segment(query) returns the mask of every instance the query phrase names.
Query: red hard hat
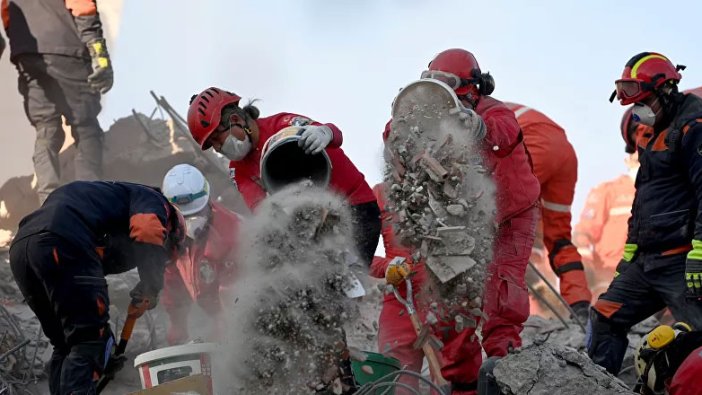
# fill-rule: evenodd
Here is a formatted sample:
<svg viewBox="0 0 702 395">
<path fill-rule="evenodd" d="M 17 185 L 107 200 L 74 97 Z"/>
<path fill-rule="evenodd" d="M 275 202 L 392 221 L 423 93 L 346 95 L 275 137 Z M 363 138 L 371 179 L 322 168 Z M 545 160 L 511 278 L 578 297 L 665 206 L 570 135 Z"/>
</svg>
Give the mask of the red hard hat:
<svg viewBox="0 0 702 395">
<path fill-rule="evenodd" d="M 439 71 L 453 74 L 460 78 L 465 82 L 455 89 L 457 96 L 462 96 L 470 94 L 477 98 L 480 95 L 489 95 L 494 89 L 494 81 L 489 74 L 482 74 L 480 67 L 474 55 L 468 51 L 463 49 L 453 48 L 439 53 L 430 63 L 428 67 L 429 71 Z"/>
<path fill-rule="evenodd" d="M 633 107 L 629 107 L 625 112 L 622 118 L 620 126 L 622 138 L 625 142 L 625 151 L 630 154 L 636 153 L 637 142 L 646 132 L 651 131 L 652 133 L 652 128 L 637 122 L 632 119 L 632 113 Z"/>
<path fill-rule="evenodd" d="M 201 146 L 202 150 L 210 149 L 210 144 L 206 143 L 208 138 L 220 124 L 221 120 L 222 109 L 229 105 L 237 106 L 241 99 L 241 97 L 233 93 L 213 87 L 210 87 L 194 97 L 191 101 L 187 116 L 188 127 L 194 140 Z"/>
<path fill-rule="evenodd" d="M 658 53 L 650 52 L 643 52 L 633 57 L 628 61 L 622 74 L 622 78 L 615 82 L 616 88 L 615 92 L 617 97 L 622 105 L 626 105 L 639 102 L 651 96 L 655 90 L 668 81 L 679 82 L 682 77 L 679 71 L 685 68 L 685 66 L 676 66 L 666 57 Z"/>
</svg>

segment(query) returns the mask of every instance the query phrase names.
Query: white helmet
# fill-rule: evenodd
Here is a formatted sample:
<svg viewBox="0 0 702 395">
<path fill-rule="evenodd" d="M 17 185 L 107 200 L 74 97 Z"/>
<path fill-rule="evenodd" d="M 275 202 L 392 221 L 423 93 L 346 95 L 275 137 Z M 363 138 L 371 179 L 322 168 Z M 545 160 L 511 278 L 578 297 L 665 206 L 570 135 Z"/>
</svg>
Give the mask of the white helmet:
<svg viewBox="0 0 702 395">
<path fill-rule="evenodd" d="M 209 184 L 202 173 L 196 168 L 188 164 L 179 164 L 170 169 L 164 177 L 162 191 L 165 197 L 172 203 L 176 204 L 184 216 L 194 215 L 204 209 L 208 205 L 210 194 Z"/>
</svg>

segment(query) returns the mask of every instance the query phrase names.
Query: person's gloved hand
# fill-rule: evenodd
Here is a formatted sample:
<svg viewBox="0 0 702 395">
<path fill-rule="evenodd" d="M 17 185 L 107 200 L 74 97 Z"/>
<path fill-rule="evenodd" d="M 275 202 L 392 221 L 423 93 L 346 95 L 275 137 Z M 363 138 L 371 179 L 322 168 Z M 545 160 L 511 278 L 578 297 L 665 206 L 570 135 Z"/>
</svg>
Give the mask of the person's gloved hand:
<svg viewBox="0 0 702 395">
<path fill-rule="evenodd" d="M 114 75 L 113 74 L 112 63 L 108 54 L 105 40 L 101 38 L 92 40 L 87 44 L 92 63 L 93 73 L 88 76 L 88 82 L 91 88 L 100 93 L 103 94 L 109 91 L 113 84 Z"/>
<path fill-rule="evenodd" d="M 140 281 L 130 292 L 129 294 L 132 299 L 130 307 L 130 311 L 140 311 L 139 317 L 147 310 L 150 310 L 156 307 L 159 301 L 159 297 L 158 292 L 153 292 L 145 289 L 146 287 Z"/>
<path fill-rule="evenodd" d="M 114 378 L 116 373 L 122 370 L 127 360 L 128 359 L 126 355 L 122 354 L 121 355 L 111 354 L 106 364 L 105 368 L 103 372 L 103 376 L 111 378 Z"/>
<path fill-rule="evenodd" d="M 571 317 L 571 319 L 580 321 L 584 325 L 586 325 L 589 319 L 590 310 L 591 304 L 587 301 L 582 301 L 574 303 L 571 307 L 575 315 L 574 317 Z"/>
<path fill-rule="evenodd" d="M 486 126 L 483 120 L 473 109 L 469 108 L 461 107 L 460 110 L 456 109 L 450 113 L 456 114 L 463 125 L 471 134 L 473 138 L 477 141 L 481 140 L 485 137 L 486 133 Z"/>
<path fill-rule="evenodd" d="M 617 266 L 615 270 L 614 279 L 624 272 L 629 268 L 629 264 L 634 258 L 638 248 L 638 244 L 625 244 L 624 248 L 624 252 L 622 258 Z"/>
<path fill-rule="evenodd" d="M 493 356 L 483 361 L 483 362 L 479 370 L 479 374 L 477 386 L 478 391 L 477 393 L 481 395 L 501 395 L 501 392 L 498 386 L 493 372 L 497 362 L 502 357 Z"/>
<path fill-rule="evenodd" d="M 685 273 L 685 280 L 687 288 L 687 296 L 693 298 L 702 298 L 702 261 L 694 259 L 690 259 L 689 254 L 686 262 Z"/>
<path fill-rule="evenodd" d="M 333 132 L 328 126 L 324 125 L 316 126 L 318 125 L 308 125 L 301 128 L 298 133 L 301 137 L 298 143 L 299 146 L 304 149 L 306 154 L 318 154 L 329 145 L 333 138 Z"/>
<path fill-rule="evenodd" d="M 412 272 L 412 265 L 405 260 L 407 259 L 400 257 L 396 257 L 389 263 L 386 269 L 385 273 L 385 277 L 386 283 L 397 287 L 405 281 L 405 279 L 409 277 Z"/>
</svg>

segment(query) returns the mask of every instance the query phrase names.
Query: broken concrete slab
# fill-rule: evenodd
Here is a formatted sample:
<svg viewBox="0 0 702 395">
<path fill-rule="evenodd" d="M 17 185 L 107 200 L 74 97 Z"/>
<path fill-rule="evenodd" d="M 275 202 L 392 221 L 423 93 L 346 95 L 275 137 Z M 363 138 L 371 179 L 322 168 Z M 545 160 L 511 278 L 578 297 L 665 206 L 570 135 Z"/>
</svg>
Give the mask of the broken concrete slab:
<svg viewBox="0 0 702 395">
<path fill-rule="evenodd" d="M 506 395 L 580 395 L 584 394 L 613 395 L 634 394 L 620 380 L 608 373 L 602 368 L 592 362 L 588 356 L 570 347 L 549 343 L 535 344 L 525 347 L 510 354 L 498 361 L 494 370 L 494 375 L 501 391 Z"/>
</svg>

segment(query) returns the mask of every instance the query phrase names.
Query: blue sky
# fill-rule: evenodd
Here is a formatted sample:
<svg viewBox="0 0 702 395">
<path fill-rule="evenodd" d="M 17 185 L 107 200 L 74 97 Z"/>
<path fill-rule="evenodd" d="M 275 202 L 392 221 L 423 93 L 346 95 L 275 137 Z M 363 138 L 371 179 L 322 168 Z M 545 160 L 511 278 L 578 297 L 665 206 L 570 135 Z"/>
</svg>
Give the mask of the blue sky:
<svg viewBox="0 0 702 395">
<path fill-rule="evenodd" d="M 618 129 L 623 108 L 607 100 L 628 58 L 641 51 L 659 51 L 674 61 L 688 66 L 681 86 L 688 88 L 702 85 L 702 56 L 695 16 L 686 22 L 685 15 L 700 15 L 702 2 L 685 0 L 668 6 L 659 1 L 545 1 L 339 0 L 259 0 L 253 1 L 207 0 L 192 2 L 169 0 L 125 1 L 119 39 L 113 51 L 116 77 L 115 88 L 106 96 L 101 121 L 106 127 L 115 119 L 129 114 L 132 108 L 148 113 L 155 107 L 148 93 L 149 88 L 166 97 L 185 115 L 189 96 L 211 85 L 229 89 L 246 98 L 258 98 L 262 116 L 284 111 L 301 113 L 319 121 L 336 123 L 345 134 L 344 150 L 373 184 L 381 180 L 381 132 L 390 114 L 390 104 L 398 89 L 416 79 L 436 52 L 453 47 L 463 47 L 474 52 L 484 71 L 490 71 L 496 79 L 495 98 L 517 102 L 539 109 L 564 127 L 579 157 L 579 179 L 574 210 L 577 217 L 589 188 L 623 172 L 623 146 Z"/>
</svg>

